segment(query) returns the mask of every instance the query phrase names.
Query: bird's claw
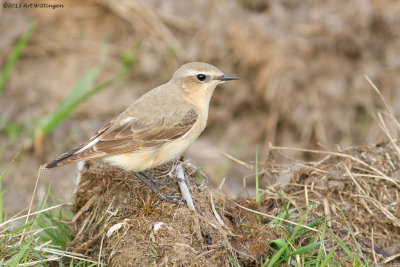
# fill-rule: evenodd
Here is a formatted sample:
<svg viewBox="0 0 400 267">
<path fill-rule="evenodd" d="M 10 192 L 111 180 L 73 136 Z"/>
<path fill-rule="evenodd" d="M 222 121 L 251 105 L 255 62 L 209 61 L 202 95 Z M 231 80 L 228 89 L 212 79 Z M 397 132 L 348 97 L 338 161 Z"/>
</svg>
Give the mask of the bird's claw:
<svg viewBox="0 0 400 267">
<path fill-rule="evenodd" d="M 178 199 L 184 202 L 183 198 L 181 196 L 175 195 L 176 191 L 175 190 L 170 193 L 167 195 L 161 193 L 158 189 L 159 186 L 168 185 L 174 183 L 176 183 L 176 181 L 169 181 L 169 179 L 163 182 L 156 181 L 155 179 L 148 174 L 144 172 L 139 172 L 134 174 L 137 177 L 145 183 L 149 189 L 156 193 L 159 198 L 159 199 L 150 206 L 155 207 L 160 201 L 161 200 L 167 201 L 175 204 L 179 204 L 180 203 L 174 199 Z M 153 182 L 154 186 L 152 184 Z"/>
</svg>

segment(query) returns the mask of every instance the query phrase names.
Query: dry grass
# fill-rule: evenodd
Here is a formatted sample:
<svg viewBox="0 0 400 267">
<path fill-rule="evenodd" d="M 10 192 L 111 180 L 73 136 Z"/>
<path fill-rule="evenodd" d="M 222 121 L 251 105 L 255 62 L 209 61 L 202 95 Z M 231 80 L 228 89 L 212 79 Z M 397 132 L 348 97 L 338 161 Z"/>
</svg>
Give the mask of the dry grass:
<svg viewBox="0 0 400 267">
<path fill-rule="evenodd" d="M 305 214 L 301 207 L 310 207 L 310 213 L 305 217 L 304 225 L 315 222 L 326 216 L 328 229 L 323 246 L 325 253 L 329 253 L 332 249 L 336 249 L 333 258 L 337 262 L 350 263 L 345 250 L 337 247 L 337 238 L 365 263 L 387 263 L 397 264 L 397 259 L 387 257 L 398 254 L 399 243 L 400 215 L 398 207 L 400 197 L 398 192 L 400 167 L 397 152 L 390 143 L 383 142 L 369 147 L 355 147 L 343 148 L 337 152 L 317 151 L 306 151 L 325 155 L 322 159 L 316 162 L 297 161 L 283 165 L 274 164 L 271 157 L 269 163 L 270 169 L 264 172 L 264 178 L 271 179 L 290 174 L 290 183 L 284 184 L 278 183 L 260 191 L 263 196 L 259 205 L 252 199 L 240 199 L 237 205 L 229 201 L 219 190 L 211 189 L 198 181 L 199 173 L 192 165 L 183 163 L 196 209 L 192 211 L 182 204 L 178 206 L 168 203 L 161 203 L 153 209 L 149 205 L 150 201 L 155 201 L 155 194 L 149 199 L 141 183 L 130 174 L 104 164 L 97 163 L 83 172 L 76 198 L 77 215 L 74 221 L 75 239 L 70 246 L 74 252 L 82 253 L 114 266 L 126 262 L 144 262 L 165 265 L 175 264 L 182 265 L 188 264 L 207 265 L 225 265 L 233 261 L 242 266 L 252 266 L 272 253 L 266 244 L 272 240 L 282 237 L 270 223 L 277 220 L 284 224 L 289 223 L 294 228 Z M 151 171 L 152 175 L 162 180 L 166 178 L 172 164 Z M 296 246 L 307 245 L 313 235 L 305 234 L 298 237 Z M 271 155 L 279 156 L 291 148 L 271 147 Z M 321 226 L 315 225 L 302 228 L 321 236 Z M 284 218 L 277 216 L 285 210 L 293 210 Z M 105 237 L 111 226 L 113 228 L 111 237 Z M 252 213 L 260 214 L 264 219 L 256 218 Z M 175 188 L 168 187 L 164 193 Z"/>
<path fill-rule="evenodd" d="M 140 181 L 131 174 L 105 164 L 97 162 L 82 173 L 82 179 L 78 188 L 75 201 L 77 212 L 73 220 L 74 232 L 74 239 L 69 246 L 72 251 L 90 256 L 112 266 L 119 266 L 127 262 L 131 264 L 155 263 L 165 266 L 177 265 L 182 266 L 188 265 L 205 266 L 222 266 L 233 260 L 238 263 L 247 265 L 257 260 L 269 250 L 265 245 L 265 241 L 280 237 L 278 231 L 271 228 L 257 226 L 257 221 L 251 213 L 243 211 L 228 201 L 220 191 L 205 186 L 199 172 L 189 162 L 181 162 L 192 194 L 196 211 L 191 210 L 183 202 L 179 205 L 163 202 L 158 204 L 154 209 L 149 205 L 157 199 L 156 195 L 146 196 L 147 190 Z M 165 181 L 172 166 L 171 163 L 150 171 L 152 176 Z M 177 190 L 177 186 L 163 187 L 163 193 L 173 190 Z"/>
<path fill-rule="evenodd" d="M 306 151 L 326 155 L 323 159 L 317 162 L 306 162 L 288 163 L 287 168 L 277 169 L 273 172 L 278 176 L 290 172 L 292 178 L 288 184 L 278 189 L 270 188 L 266 190 L 266 198 L 275 199 L 278 203 L 281 197 L 296 207 L 316 203 L 318 207 L 313 210 L 312 218 L 324 216 L 329 217 L 328 225 L 340 236 L 348 246 L 352 247 L 353 252 L 357 252 L 357 248 L 350 235 L 352 231 L 363 252 L 371 256 L 374 250 L 376 259 L 381 263 L 390 255 L 396 254 L 400 245 L 398 237 L 400 224 L 400 213 L 398 207 L 400 199 L 398 187 L 400 183 L 399 177 L 400 167 L 396 149 L 389 143 L 383 142 L 373 146 L 344 148 L 337 152 L 319 151 Z M 291 150 L 291 148 L 271 147 L 273 154 Z M 301 217 L 303 213 L 293 213 L 290 219 L 295 220 Z M 372 240 L 377 248 L 373 249 Z"/>
</svg>

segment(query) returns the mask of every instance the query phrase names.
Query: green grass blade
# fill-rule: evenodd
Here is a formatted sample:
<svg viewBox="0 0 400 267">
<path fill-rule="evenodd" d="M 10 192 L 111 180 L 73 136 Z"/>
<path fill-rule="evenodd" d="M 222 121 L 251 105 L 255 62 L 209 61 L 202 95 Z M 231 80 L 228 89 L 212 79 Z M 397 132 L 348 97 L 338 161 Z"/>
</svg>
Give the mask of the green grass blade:
<svg viewBox="0 0 400 267">
<path fill-rule="evenodd" d="M 342 216 L 345 221 L 346 224 L 349 232 L 356 246 L 359 253 L 359 254 L 363 260 L 365 264 L 367 261 L 365 259 L 364 255 L 359 244 L 354 235 L 353 231 L 352 231 L 350 226 L 342 210 L 340 210 Z"/>
<path fill-rule="evenodd" d="M 19 57 L 26 45 L 28 41 L 30 36 L 34 30 L 36 26 L 36 21 L 32 23 L 31 23 L 21 36 L 18 41 L 11 53 L 0 73 L 0 97 L 2 93 L 7 82 L 12 69 L 17 61 Z"/>
<path fill-rule="evenodd" d="M 230 256 L 231 260 L 233 266 L 238 267 L 240 266 L 238 264 L 232 256 Z"/>
<path fill-rule="evenodd" d="M 27 222 L 20 217 L 17 221 L 21 223 L 16 225 L 5 222 L 6 228 L 2 233 L 0 237 L 0 266 L 22 266 L 35 262 L 39 262 L 34 266 L 62 266 L 62 262 L 59 259 L 59 255 L 47 252 L 41 248 L 56 248 L 65 250 L 65 245 L 70 239 L 68 226 L 64 221 L 69 219 L 73 216 L 68 217 L 64 217 L 66 212 L 73 214 L 68 209 L 65 211 L 60 209 L 43 211 L 49 200 L 50 194 L 50 185 L 44 199 L 38 203 L 39 213 L 32 214 Z M 87 260 L 79 260 L 71 266 L 88 266 Z M 58 258 L 51 258 L 56 255 Z M 95 263 L 90 266 L 96 266 Z"/>
<path fill-rule="evenodd" d="M 321 244 L 318 254 L 316 262 L 316 267 L 318 267 L 321 261 L 322 256 L 323 252 L 323 244 Z M 325 240 L 326 224 L 327 220 L 325 215 L 324 218 L 325 216 L 324 221 L 322 228 L 321 239 L 321 240 Z"/>
<path fill-rule="evenodd" d="M 29 244 L 29 249 L 41 262 L 41 266 L 45 266 L 48 267 L 48 266 L 44 260 L 44 258 L 30 245 Z"/>
<path fill-rule="evenodd" d="M 291 243 L 292 241 L 297 234 L 300 229 L 302 228 L 301 226 L 306 218 L 307 218 L 307 216 L 313 206 L 309 206 L 307 210 L 301 218 L 299 224 L 297 225 L 289 239 Z"/>
<path fill-rule="evenodd" d="M 286 247 L 287 243 L 284 239 L 274 239 L 276 240 L 272 240 L 268 243 L 271 249 L 275 249 L 274 247 L 281 249 L 281 248 Z M 289 251 L 288 249 L 284 251 L 283 250 L 283 254 L 285 257 L 289 255 Z"/>
<path fill-rule="evenodd" d="M 286 203 L 286 205 L 284 201 L 283 201 L 282 205 L 284 205 L 284 211 L 282 211 L 277 215 L 275 216 L 284 219 L 288 218 L 289 214 L 294 211 L 298 209 L 299 208 L 290 209 L 288 210 L 289 205 L 290 207 L 290 202 Z M 281 220 L 273 219 L 267 224 L 271 226 L 278 225 L 282 225 L 282 221 Z"/>
<path fill-rule="evenodd" d="M 288 240 L 288 242 L 286 242 L 285 246 L 281 248 L 278 252 L 276 252 L 268 263 L 267 267 L 273 266 L 279 261 L 282 255 L 288 247 L 291 242 L 293 242 L 294 238 L 301 227 L 301 226 L 303 222 L 306 218 L 308 214 L 313 206 L 310 206 L 305 213 L 301 218 L 298 224 Z"/>
<path fill-rule="evenodd" d="M 61 218 L 56 216 L 52 210 L 48 213 L 44 213 L 41 219 L 38 223 L 40 228 L 45 229 L 40 235 L 44 243 L 51 240 L 52 244 L 65 249 L 66 245 L 71 239 L 69 235 L 69 231 L 65 223 L 61 222 Z M 56 228 L 49 228 L 52 226 L 56 226 Z"/>
<path fill-rule="evenodd" d="M 111 85 L 115 81 L 112 79 L 97 86 L 85 93 L 76 98 L 74 102 L 65 103 L 58 109 L 54 112 L 50 114 L 45 119 L 41 127 L 41 131 L 45 136 L 47 134 L 63 120 L 81 103 L 85 101 L 92 96 Z"/>
<path fill-rule="evenodd" d="M 259 188 L 259 183 L 258 166 L 258 145 L 256 149 L 255 167 L 255 179 L 256 185 L 255 183 L 256 189 L 256 203 L 258 204 L 258 208 L 260 205 Z"/>
<path fill-rule="evenodd" d="M 306 226 L 310 227 L 314 227 L 320 224 L 321 222 L 321 221 L 325 220 L 326 216 L 324 216 L 322 217 L 317 219 L 313 221 L 306 225 Z M 300 235 L 310 232 L 310 230 L 306 228 L 302 227 L 301 227 L 297 233 L 297 235 Z"/>
<path fill-rule="evenodd" d="M 25 223 L 24 224 L 17 227 L 10 232 L 12 234 L 17 234 L 22 230 L 25 228 L 27 228 L 31 226 L 34 222 L 35 221 L 27 221 L 29 222 Z"/>
<path fill-rule="evenodd" d="M 256 195 L 257 211 L 258 211 L 261 205 L 261 201 L 259 191 L 259 180 L 258 163 L 258 145 L 256 148 L 255 166 L 255 179 Z M 257 220 L 259 225 L 261 225 L 261 217 L 259 214 L 255 214 L 255 216 Z"/>
<path fill-rule="evenodd" d="M 283 207 L 285 211 L 285 212 L 281 214 L 285 216 L 280 218 L 289 219 L 289 214 L 292 212 L 289 210 L 288 209 L 290 205 L 290 202 L 286 203 L 284 199 L 281 194 L 280 194 L 278 190 L 275 189 L 275 191 L 278 195 Z M 288 232 L 291 232 L 291 225 L 289 224 L 287 224 L 288 230 Z"/>
<path fill-rule="evenodd" d="M 310 206 L 305 213 L 301 218 L 299 222 L 289 239 L 290 242 L 292 242 L 300 229 L 303 228 L 300 226 L 304 223 L 303 222 L 306 218 L 312 207 L 313 206 Z"/>
<path fill-rule="evenodd" d="M 92 87 L 95 80 L 98 76 L 101 70 L 101 66 L 97 63 L 85 76 L 76 86 L 72 91 L 59 105 L 56 110 L 60 109 L 61 110 L 71 105 L 76 102 L 82 92 L 83 92 L 89 89 L 88 88 Z"/>
<path fill-rule="evenodd" d="M 88 88 L 92 87 L 95 80 L 98 76 L 99 75 L 102 68 L 102 67 L 106 61 L 108 53 L 108 46 L 104 45 L 101 52 L 100 56 L 100 60 L 88 73 L 78 84 L 72 91 L 59 105 L 56 109 L 57 111 L 58 109 L 62 110 L 69 107 L 69 106 L 73 105 L 82 97 L 81 95 L 88 91 Z M 89 92 L 91 91 L 90 89 Z"/>
<path fill-rule="evenodd" d="M 267 267 L 270 267 L 275 266 L 275 265 L 281 257 L 283 253 L 284 254 L 288 247 L 289 243 L 286 243 L 279 251 L 275 252 L 271 259 L 268 263 Z"/>
<path fill-rule="evenodd" d="M 331 234 L 333 238 L 337 241 L 339 245 L 345 252 L 348 256 L 349 258 L 353 260 L 355 257 L 354 255 L 348 247 L 344 244 L 341 241 L 329 228 L 327 228 Z"/>
<path fill-rule="evenodd" d="M 7 120 L 3 118 L 0 118 L 0 132 L 4 132 L 6 134 L 7 138 L 7 140 L 11 143 L 15 142 L 18 136 L 22 134 L 25 130 L 25 127 L 22 125 Z"/>
<path fill-rule="evenodd" d="M 13 256 L 3 264 L 6 266 L 10 266 L 14 267 L 18 265 L 26 255 L 30 245 L 31 241 L 30 241 L 26 244 L 25 244 L 19 252 Z"/>
<path fill-rule="evenodd" d="M 105 88 L 112 84 L 113 80 L 103 83 L 83 93 L 80 93 L 81 90 L 87 89 L 82 86 L 87 86 L 88 82 L 91 78 L 87 76 L 92 76 L 94 72 L 91 71 L 79 85 L 64 99 L 56 109 L 45 117 L 39 127 L 39 131 L 44 135 L 46 135 L 63 120 L 70 115 L 70 114 L 78 105 L 86 100 L 93 95 L 99 92 Z M 78 88 L 80 90 L 75 90 Z"/>
<path fill-rule="evenodd" d="M 321 266 L 322 267 L 326 267 L 331 260 L 337 247 L 336 247 L 332 249 L 328 254 L 324 260 L 322 261 Z"/>
<path fill-rule="evenodd" d="M 325 240 L 317 242 L 316 242 L 302 247 L 297 249 L 289 255 L 293 256 L 299 254 L 306 254 L 310 253 L 313 249 L 325 242 L 327 241 Z"/>
<path fill-rule="evenodd" d="M 0 182 L 1 182 L 3 178 L 8 171 L 9 169 L 13 164 L 19 155 L 19 151 L 14 157 L 7 167 L 3 172 L 0 177 Z"/>
<path fill-rule="evenodd" d="M 2 180 L 6 174 L 17 158 L 19 154 L 20 153 L 17 153 L 7 167 L 3 172 L 0 177 L 0 225 L 3 221 L 3 196 L 5 192 L 2 191 Z M 5 219 L 5 214 L 4 217 Z"/>
<path fill-rule="evenodd" d="M 107 51 L 107 45 L 103 50 L 101 55 L 100 62 L 95 65 L 75 87 L 59 104 L 52 112 L 45 116 L 45 117 L 36 129 L 35 134 L 40 136 L 44 136 L 46 135 L 63 120 L 67 117 L 74 111 L 77 106 L 95 94 L 99 92 L 112 84 L 115 80 L 119 78 L 118 74 L 115 78 L 110 80 L 93 87 L 93 83 L 100 73 L 106 57 Z"/>
</svg>

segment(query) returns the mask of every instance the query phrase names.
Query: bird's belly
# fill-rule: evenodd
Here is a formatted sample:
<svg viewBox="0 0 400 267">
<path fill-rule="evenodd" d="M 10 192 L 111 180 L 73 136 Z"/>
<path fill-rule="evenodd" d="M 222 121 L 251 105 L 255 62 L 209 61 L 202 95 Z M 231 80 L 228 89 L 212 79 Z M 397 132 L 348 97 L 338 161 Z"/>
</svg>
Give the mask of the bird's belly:
<svg viewBox="0 0 400 267">
<path fill-rule="evenodd" d="M 133 171 L 137 172 L 156 167 L 176 158 L 180 156 L 186 149 L 198 136 L 189 137 L 168 142 L 167 142 L 160 146 L 146 149 L 142 149 L 138 151 L 116 155 L 111 156 L 103 159 L 105 161 L 113 165 L 121 167 L 128 171 Z"/>
<path fill-rule="evenodd" d="M 134 171 L 136 172 L 145 170 L 151 168 L 153 164 L 155 157 L 155 150 L 151 149 L 142 149 L 138 151 L 126 153 L 118 155 L 115 155 L 102 159 L 112 165 L 118 166 L 128 171 Z"/>
<path fill-rule="evenodd" d="M 166 142 L 161 145 L 156 146 L 148 148 L 143 148 L 139 150 L 132 152 L 116 155 L 111 156 L 103 159 L 113 165 L 115 165 L 124 168 L 125 170 L 137 172 L 156 167 L 165 163 L 178 157 L 185 151 L 187 147 L 195 141 L 200 134 L 203 129 L 204 129 L 204 125 L 199 123 L 193 127 L 191 131 L 190 131 L 184 136 L 175 140 Z"/>
<path fill-rule="evenodd" d="M 155 167 L 163 164 L 180 156 L 193 141 L 191 140 L 186 139 L 182 140 L 177 140 L 170 142 L 166 143 L 160 147 L 160 148 L 157 152 L 152 165 L 151 167 Z"/>
<path fill-rule="evenodd" d="M 155 167 L 165 163 L 178 157 L 195 141 L 204 129 L 206 123 L 199 119 L 200 122 L 195 124 L 191 130 L 186 134 L 180 138 L 176 139 L 176 140 L 164 143 L 159 149 L 152 165 L 152 167 Z"/>
</svg>

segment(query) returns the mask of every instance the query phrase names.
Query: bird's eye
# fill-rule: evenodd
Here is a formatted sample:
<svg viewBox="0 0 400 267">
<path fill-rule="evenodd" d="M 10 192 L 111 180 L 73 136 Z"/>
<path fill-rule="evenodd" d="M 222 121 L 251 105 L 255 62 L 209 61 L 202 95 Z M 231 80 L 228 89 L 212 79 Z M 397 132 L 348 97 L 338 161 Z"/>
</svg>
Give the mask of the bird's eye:
<svg viewBox="0 0 400 267">
<path fill-rule="evenodd" d="M 202 74 L 199 74 L 196 76 L 199 81 L 204 81 L 206 79 L 206 75 Z"/>
</svg>

